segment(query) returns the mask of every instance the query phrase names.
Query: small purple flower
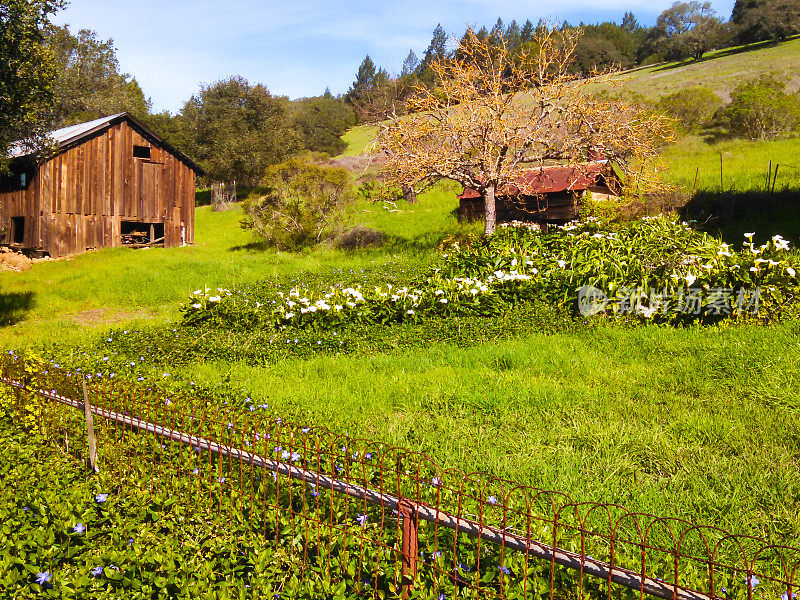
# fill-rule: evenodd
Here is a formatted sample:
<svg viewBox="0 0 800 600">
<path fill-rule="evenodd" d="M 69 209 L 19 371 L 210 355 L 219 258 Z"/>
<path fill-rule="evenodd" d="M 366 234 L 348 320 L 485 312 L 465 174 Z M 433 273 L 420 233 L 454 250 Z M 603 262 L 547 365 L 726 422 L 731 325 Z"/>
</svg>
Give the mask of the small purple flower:
<svg viewBox="0 0 800 600">
<path fill-rule="evenodd" d="M 284 459 L 284 460 L 289 458 L 290 457 L 290 453 L 288 451 L 284 450 L 281 454 L 281 458 Z"/>
<path fill-rule="evenodd" d="M 170 399 L 166 399 L 165 401 L 165 405 L 169 406 L 170 404 L 171 406 L 171 401 Z"/>
<path fill-rule="evenodd" d="M 103 568 L 102 566 L 98 566 L 94 568 L 93 568 L 91 572 L 91 573 L 93 577 L 97 577 L 103 574 Z"/>
<path fill-rule="evenodd" d="M 306 433 L 310 432 L 310 428 L 309 427 L 305 427 L 301 429 L 302 433 Z"/>
<path fill-rule="evenodd" d="M 282 451 L 282 447 L 281 446 L 277 446 L 274 448 L 274 452 L 276 453 L 280 453 Z"/>
<path fill-rule="evenodd" d="M 505 566 L 500 566 L 502 567 L 498 567 L 498 568 L 502 573 L 507 575 L 510 574 L 510 570 Z"/>
<path fill-rule="evenodd" d="M 192 472 L 194 475 L 198 475 L 200 471 L 199 472 L 199 468 L 194 468 Z"/>
<path fill-rule="evenodd" d="M 745 580 L 746 584 L 752 589 L 756 587 L 760 582 L 758 578 L 754 575 L 748 575 Z"/>
<path fill-rule="evenodd" d="M 446 600 L 446 595 L 443 593 L 438 596 L 438 600 Z"/>
<path fill-rule="evenodd" d="M 442 556 L 442 552 L 437 550 L 431 553 L 431 556 L 433 559 L 437 559 L 441 557 Z"/>
<path fill-rule="evenodd" d="M 497 504 L 497 499 L 495 496 L 491 495 L 487 498 L 487 500 L 491 505 Z"/>
<path fill-rule="evenodd" d="M 791 597 L 788 592 L 784 592 L 781 596 L 781 600 L 793 600 L 798 597 L 795 593 L 791 593 Z"/>
<path fill-rule="evenodd" d="M 217 480 L 220 483 L 225 483 L 226 479 L 225 477 L 218 477 Z"/>
<path fill-rule="evenodd" d="M 294 462 L 295 462 L 300 459 L 301 455 L 297 452 L 293 452 L 291 456 L 291 461 Z"/>
<path fill-rule="evenodd" d="M 128 543 L 129 547 L 131 545 L 133 545 L 134 541 L 134 539 L 133 538 L 129 538 Z"/>
<path fill-rule="evenodd" d="M 362 514 L 364 515 L 358 515 L 356 520 L 363 526 L 367 524 L 368 519 L 366 514 Z"/>
<path fill-rule="evenodd" d="M 366 453 L 364 456 L 365 460 L 367 460 L 367 461 L 372 459 L 372 454 L 370 453 Z"/>
<path fill-rule="evenodd" d="M 79 534 L 80 534 L 84 533 L 86 529 L 84 525 L 85 524 L 78 522 L 73 528 L 73 532 Z"/>
<path fill-rule="evenodd" d="M 27 511 L 26 512 L 30 510 L 29 506 L 24 506 L 23 509 L 23 511 Z"/>
<path fill-rule="evenodd" d="M 439 486 L 441 483 L 441 482 L 440 478 L 437 477 L 433 477 L 431 481 L 431 485 L 435 486 Z"/>
<path fill-rule="evenodd" d="M 51 578 L 51 573 L 47 571 L 43 572 L 39 572 L 37 575 L 36 582 L 41 585 L 44 585 L 50 582 Z"/>
<path fill-rule="evenodd" d="M 233 423 L 229 422 L 228 422 L 226 426 L 229 430 L 234 427 Z"/>
<path fill-rule="evenodd" d="M 95 501 L 98 503 L 103 503 L 107 501 L 108 495 L 109 494 L 103 493 L 102 493 L 95 496 Z"/>
</svg>

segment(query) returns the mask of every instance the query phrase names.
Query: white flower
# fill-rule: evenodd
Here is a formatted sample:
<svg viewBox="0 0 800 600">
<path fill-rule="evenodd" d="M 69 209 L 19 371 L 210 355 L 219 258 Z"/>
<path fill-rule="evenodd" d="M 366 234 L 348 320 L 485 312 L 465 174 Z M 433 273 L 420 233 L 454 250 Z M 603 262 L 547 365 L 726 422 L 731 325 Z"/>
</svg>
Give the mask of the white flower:
<svg viewBox="0 0 800 600">
<path fill-rule="evenodd" d="M 795 277 L 796 273 L 796 271 L 791 267 L 787 267 L 786 271 L 791 277 Z"/>
<path fill-rule="evenodd" d="M 755 234 L 755 232 L 746 232 L 745 234 L 744 232 L 744 237 L 747 238 L 752 238 Z"/>
<path fill-rule="evenodd" d="M 287 300 L 287 306 L 290 308 L 294 307 L 297 304 L 293 301 L 289 300 L 288 302 Z"/>
<path fill-rule="evenodd" d="M 479 293 L 477 289 L 476 288 L 472 288 L 471 290 L 470 288 L 470 292 L 473 296 L 478 294 Z"/>
<path fill-rule="evenodd" d="M 413 315 L 415 314 L 414 310 L 409 309 L 408 311 L 407 309 L 407 314 L 409 315 Z"/>
<path fill-rule="evenodd" d="M 436 290 L 435 293 L 436 296 L 444 294 L 444 291 L 442 290 Z"/>
<path fill-rule="evenodd" d="M 316 312 L 318 308 L 316 308 L 318 307 L 313 305 L 308 308 L 308 311 L 312 313 Z"/>
<path fill-rule="evenodd" d="M 695 282 L 697 278 L 693 273 L 690 273 L 685 276 L 686 283 L 690 286 Z"/>
<path fill-rule="evenodd" d="M 341 311 L 343 308 L 343 306 L 338 304 L 337 303 L 334 307 L 335 311 Z"/>
<path fill-rule="evenodd" d="M 441 300 L 440 298 L 440 303 L 445 304 L 449 303 L 447 298 L 442 298 Z"/>
<path fill-rule="evenodd" d="M 538 273 L 538 269 L 534 268 L 532 270 L 531 268 L 531 273 L 535 275 L 536 274 Z"/>
<path fill-rule="evenodd" d="M 291 319 L 296 315 L 292 312 L 288 312 L 290 313 L 286 313 L 285 316 L 286 319 Z"/>
<path fill-rule="evenodd" d="M 776 235 L 771 238 L 778 249 L 785 250 L 789 250 L 789 241 L 786 240 L 779 235 Z"/>
<path fill-rule="evenodd" d="M 559 260 L 557 261 L 560 268 L 565 268 L 566 262 L 563 260 Z"/>
<path fill-rule="evenodd" d="M 198 290 L 200 289 L 193 291 L 193 295 L 201 295 L 203 293 L 202 290 Z"/>
<path fill-rule="evenodd" d="M 200 309 L 202 305 L 199 303 L 194 303 L 193 305 L 192 303 L 192 308 L 199 309 Z"/>
<path fill-rule="evenodd" d="M 222 299 L 221 298 L 220 296 L 212 296 L 208 298 L 209 303 L 210 302 L 218 302 Z"/>
<path fill-rule="evenodd" d="M 518 262 L 516 258 L 515 258 L 511 261 L 511 265 L 512 267 L 517 265 L 517 261 Z"/>
</svg>

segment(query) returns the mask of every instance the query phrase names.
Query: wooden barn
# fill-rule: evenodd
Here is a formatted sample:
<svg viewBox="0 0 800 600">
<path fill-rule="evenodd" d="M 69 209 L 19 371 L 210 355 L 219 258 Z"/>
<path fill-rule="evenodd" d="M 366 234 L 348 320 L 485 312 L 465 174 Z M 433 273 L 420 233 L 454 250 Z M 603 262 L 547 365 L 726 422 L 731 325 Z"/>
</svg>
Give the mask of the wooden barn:
<svg viewBox="0 0 800 600">
<path fill-rule="evenodd" d="M 5 231 L 5 243 L 19 250 L 36 250 L 56 257 L 104 247 L 155 245 L 174 246 L 194 243 L 195 175 L 201 173 L 199 167 L 129 114 L 121 113 L 54 131 L 48 134 L 57 148 L 51 159 L 38 163 L 17 146 L 11 153 L 11 174 L 0 177 L 0 228 Z"/>
<path fill-rule="evenodd" d="M 576 165 L 555 165 L 525 170 L 516 184 L 505 189 L 500 189 L 496 195 L 497 222 L 525 221 L 544 223 L 564 223 L 577 218 L 582 196 L 588 191 L 603 197 L 616 196 L 620 190 L 620 183 L 611 166 L 605 161 L 594 161 Z M 482 218 L 484 214 L 484 200 L 482 195 L 474 189 L 467 188 L 459 196 L 459 220 L 472 220 Z"/>
</svg>

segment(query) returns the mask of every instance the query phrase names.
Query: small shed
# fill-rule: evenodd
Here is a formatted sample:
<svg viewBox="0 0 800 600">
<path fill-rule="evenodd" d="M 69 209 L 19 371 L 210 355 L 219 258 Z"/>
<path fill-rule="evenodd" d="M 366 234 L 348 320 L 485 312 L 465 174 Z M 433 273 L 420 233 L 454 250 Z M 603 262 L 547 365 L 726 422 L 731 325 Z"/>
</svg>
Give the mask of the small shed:
<svg viewBox="0 0 800 600">
<path fill-rule="evenodd" d="M 11 150 L 11 173 L 0 177 L 0 228 L 5 231 L 4 243 L 20 250 L 37 250 L 55 257 L 78 253 L 91 249 L 129 245 L 163 245 L 167 247 L 192 244 L 194 240 L 195 176 L 203 173 L 196 164 L 128 113 L 121 113 L 57 130 L 48 134 L 57 150 L 47 159 L 39 163 L 18 144 Z"/>
<path fill-rule="evenodd" d="M 581 199 L 586 191 L 605 197 L 618 195 L 621 184 L 608 161 L 602 160 L 573 165 L 551 165 L 523 171 L 515 184 L 499 190 L 496 195 L 496 210 L 498 222 L 527 221 L 546 223 L 562 223 L 575 219 L 578 215 Z M 459 196 L 459 220 L 472 220 L 480 218 L 484 215 L 484 198 L 479 192 L 471 188 L 466 188 Z"/>
</svg>

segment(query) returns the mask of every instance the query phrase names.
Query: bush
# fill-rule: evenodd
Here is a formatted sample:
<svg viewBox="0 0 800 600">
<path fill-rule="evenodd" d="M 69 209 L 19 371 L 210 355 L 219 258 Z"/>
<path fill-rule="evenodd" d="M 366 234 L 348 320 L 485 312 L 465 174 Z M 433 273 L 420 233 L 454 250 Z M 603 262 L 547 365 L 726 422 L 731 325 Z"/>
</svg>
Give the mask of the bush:
<svg viewBox="0 0 800 600">
<path fill-rule="evenodd" d="M 732 134 L 752 140 L 771 139 L 796 132 L 800 124 L 800 107 L 797 96 L 788 95 L 785 91 L 785 84 L 769 75 L 763 75 L 760 79 L 747 82 L 736 87 L 732 95 L 731 103 L 720 113 L 720 120 Z"/>
<path fill-rule="evenodd" d="M 247 199 L 243 208 L 246 216 L 240 224 L 243 228 L 252 230 L 269 245 L 284 250 L 294 250 L 313 245 L 335 236 L 341 231 L 345 207 L 353 199 L 349 173 L 343 168 L 322 166 L 306 162 L 298 158 L 293 158 L 288 161 L 269 168 L 264 181 L 267 193 Z"/>
<path fill-rule="evenodd" d="M 340 249 L 349 250 L 370 247 L 377 247 L 383 245 L 386 239 L 386 234 L 380 231 L 358 225 L 352 228 L 343 233 L 337 238 L 335 243 L 336 247 Z"/>
<path fill-rule="evenodd" d="M 670 94 L 661 98 L 657 107 L 666 114 L 674 118 L 685 131 L 697 131 L 708 126 L 716 112 L 721 108 L 723 104 L 720 98 L 711 90 L 705 87 L 694 87 Z"/>
<path fill-rule="evenodd" d="M 589 218 L 583 223 L 573 223 L 544 234 L 526 227 L 505 227 L 489 238 L 467 243 L 453 243 L 440 268 L 410 284 L 394 286 L 386 281 L 375 286 L 337 285 L 319 292 L 301 284 L 271 297 L 256 297 L 244 291 L 197 290 L 182 308 L 186 325 L 207 324 L 224 327 L 258 327 L 280 331 L 290 328 L 333 330 L 360 324 L 415 323 L 435 318 L 498 314 L 512 306 L 539 301 L 563 308 L 576 308 L 580 289 L 590 286 L 607 295 L 602 311 L 614 315 L 635 314 L 644 319 L 672 322 L 715 321 L 728 317 L 775 316 L 797 297 L 800 267 L 790 262 L 789 243 L 778 235 L 762 246 L 755 246 L 749 233 L 741 252 L 671 217 L 654 217 L 603 227 L 597 219 Z"/>
</svg>

